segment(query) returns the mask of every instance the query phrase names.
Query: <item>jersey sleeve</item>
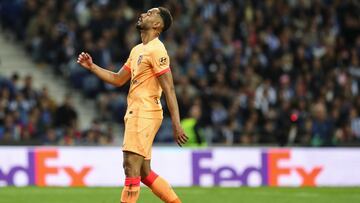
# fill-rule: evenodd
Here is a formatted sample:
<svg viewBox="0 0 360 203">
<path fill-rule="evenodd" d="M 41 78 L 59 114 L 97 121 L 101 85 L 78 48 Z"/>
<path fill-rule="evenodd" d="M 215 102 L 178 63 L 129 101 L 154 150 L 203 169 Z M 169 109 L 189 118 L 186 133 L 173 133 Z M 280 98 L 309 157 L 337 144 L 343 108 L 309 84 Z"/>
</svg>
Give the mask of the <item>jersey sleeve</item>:
<svg viewBox="0 0 360 203">
<path fill-rule="evenodd" d="M 131 55 L 132 51 L 132 49 L 130 53 L 130 54 L 127 60 L 123 66 L 124 69 L 130 73 L 131 73 L 131 67 L 132 53 Z"/>
<path fill-rule="evenodd" d="M 153 52 L 152 57 L 152 67 L 156 77 L 158 77 L 170 71 L 170 59 L 165 49 L 159 51 Z"/>
</svg>

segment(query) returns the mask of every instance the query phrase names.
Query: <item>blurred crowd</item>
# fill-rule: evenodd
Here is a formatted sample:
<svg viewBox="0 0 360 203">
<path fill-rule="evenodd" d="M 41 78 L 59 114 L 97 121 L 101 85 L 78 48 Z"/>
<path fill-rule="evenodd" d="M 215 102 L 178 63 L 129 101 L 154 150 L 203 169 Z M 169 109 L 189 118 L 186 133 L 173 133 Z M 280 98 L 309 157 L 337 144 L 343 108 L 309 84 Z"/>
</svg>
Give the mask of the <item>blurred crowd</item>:
<svg viewBox="0 0 360 203">
<path fill-rule="evenodd" d="M 0 77 L 0 143 L 6 144 L 49 145 L 99 145 L 109 145 L 113 143 L 112 129 L 106 126 L 100 125 L 99 121 L 93 121 L 89 128 L 82 131 L 78 129 L 78 114 L 72 103 L 72 98 L 70 94 L 65 95 L 64 100 L 62 104 L 57 104 L 49 95 L 48 89 L 45 87 L 38 89 L 34 88 L 32 76 L 28 75 L 21 78 L 19 74 L 15 73 L 10 78 Z"/>
<path fill-rule="evenodd" d="M 96 98 L 100 121 L 112 121 L 121 123 L 126 107 L 126 99 L 127 87 L 118 88 L 105 84 L 93 75 L 76 65 L 77 54 L 83 51 L 89 52 L 97 64 L 110 70 L 117 71 L 126 60 L 132 47 L 141 41 L 135 27 L 138 15 L 153 6 L 161 5 L 170 9 L 174 18 L 173 27 L 161 36 L 171 58 L 171 65 L 177 92 L 182 119 L 192 118 L 195 122 L 196 134 L 200 134 L 204 142 L 211 144 L 259 144 L 276 143 L 280 145 L 331 146 L 342 144 L 357 144 L 360 139 L 360 70 L 359 66 L 360 44 L 360 1 L 354 0 L 266 0 L 262 1 L 242 0 L 171 0 L 167 1 L 69 0 L 38 0 L 6 1 L 0 3 L 1 24 L 4 29 L 12 31 L 18 40 L 22 41 L 35 62 L 50 64 L 56 74 L 61 75 L 71 82 L 73 87 L 81 90 L 87 98 Z M 156 141 L 169 143 L 172 139 L 171 122 L 164 103 L 165 117 Z M 31 110 L 28 115 L 37 114 L 40 110 Z"/>
</svg>

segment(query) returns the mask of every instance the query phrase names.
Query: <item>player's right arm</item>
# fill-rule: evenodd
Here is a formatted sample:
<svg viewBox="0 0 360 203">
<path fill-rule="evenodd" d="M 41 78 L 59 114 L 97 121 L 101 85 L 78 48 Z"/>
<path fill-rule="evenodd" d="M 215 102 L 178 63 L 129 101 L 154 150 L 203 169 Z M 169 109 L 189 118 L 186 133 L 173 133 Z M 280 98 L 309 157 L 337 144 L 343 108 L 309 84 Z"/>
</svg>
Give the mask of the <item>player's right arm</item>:
<svg viewBox="0 0 360 203">
<path fill-rule="evenodd" d="M 87 53 L 82 52 L 78 57 L 77 63 L 78 63 L 83 67 L 88 70 L 89 70 L 99 77 L 102 80 L 115 86 L 121 86 L 125 84 L 131 77 L 130 70 L 126 67 L 128 66 L 123 66 L 117 73 L 104 69 L 93 63 L 91 56 Z"/>
</svg>

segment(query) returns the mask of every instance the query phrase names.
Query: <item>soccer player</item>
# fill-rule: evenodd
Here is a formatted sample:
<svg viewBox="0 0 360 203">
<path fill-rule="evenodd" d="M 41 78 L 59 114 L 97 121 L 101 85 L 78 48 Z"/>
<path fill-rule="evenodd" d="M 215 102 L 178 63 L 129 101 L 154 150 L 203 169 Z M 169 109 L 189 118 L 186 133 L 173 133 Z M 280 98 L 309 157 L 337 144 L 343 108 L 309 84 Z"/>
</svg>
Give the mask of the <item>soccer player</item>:
<svg viewBox="0 0 360 203">
<path fill-rule="evenodd" d="M 170 60 L 166 50 L 163 44 L 158 38 L 160 34 L 168 29 L 172 23 L 172 17 L 168 9 L 161 7 L 149 9 L 146 13 L 142 13 L 137 21 L 136 28 L 140 31 L 142 43 L 134 47 L 131 51 L 127 61 L 117 73 L 106 70 L 94 64 L 90 55 L 84 52 L 80 54 L 77 61 L 80 65 L 89 70 L 106 82 L 117 86 L 121 86 L 131 79 L 131 82 L 127 100 L 128 104 L 126 114 L 124 119 L 125 123 L 125 128 L 123 146 L 123 155 L 124 159 L 123 164 L 126 178 L 124 187 L 121 196 L 121 203 L 135 203 L 139 197 L 140 189 L 140 181 L 149 187 L 153 192 L 157 196 L 164 202 L 169 203 L 180 203 L 180 200 L 167 182 L 151 170 L 150 164 L 151 156 L 151 147 L 155 136 L 162 122 L 163 114 L 160 98 L 163 90 L 166 97 L 167 104 L 172 120 L 173 133 L 176 143 L 181 146 L 187 142 L 187 138 L 181 126 L 180 122 L 178 105 L 174 89 L 173 80 L 170 68 Z"/>
</svg>

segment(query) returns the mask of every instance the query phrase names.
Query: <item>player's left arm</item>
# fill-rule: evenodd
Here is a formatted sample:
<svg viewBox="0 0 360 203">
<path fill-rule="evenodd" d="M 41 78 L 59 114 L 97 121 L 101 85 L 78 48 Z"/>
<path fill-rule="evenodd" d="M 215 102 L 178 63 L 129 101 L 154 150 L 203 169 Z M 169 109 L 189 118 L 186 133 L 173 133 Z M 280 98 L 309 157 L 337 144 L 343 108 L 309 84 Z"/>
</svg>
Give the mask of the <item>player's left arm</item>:
<svg viewBox="0 0 360 203">
<path fill-rule="evenodd" d="M 158 76 L 158 80 L 161 86 L 166 98 L 167 106 L 171 116 L 173 131 L 175 140 L 179 146 L 181 146 L 187 142 L 188 138 L 185 134 L 184 131 L 181 126 L 180 121 L 179 111 L 178 104 L 175 92 L 174 84 L 173 83 L 173 79 L 171 71 L 167 71 L 167 72 Z"/>
</svg>

